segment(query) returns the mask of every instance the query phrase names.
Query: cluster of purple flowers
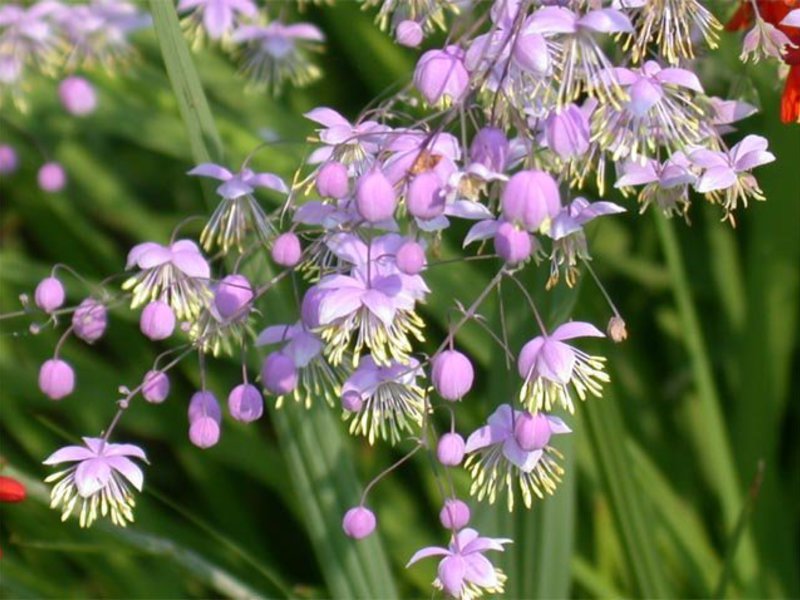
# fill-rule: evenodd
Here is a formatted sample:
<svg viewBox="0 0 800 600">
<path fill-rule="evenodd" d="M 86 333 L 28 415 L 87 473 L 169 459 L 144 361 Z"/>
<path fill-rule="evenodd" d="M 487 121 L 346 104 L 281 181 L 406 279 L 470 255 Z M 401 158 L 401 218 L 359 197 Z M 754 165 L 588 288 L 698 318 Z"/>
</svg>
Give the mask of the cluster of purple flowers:
<svg viewBox="0 0 800 600">
<path fill-rule="evenodd" d="M 262 417 L 265 396 L 279 407 L 288 397 L 308 407 L 318 399 L 341 411 L 352 435 L 393 444 L 412 443 L 409 455 L 423 448 L 447 468 L 465 468 L 473 481 L 466 491 L 479 502 L 503 498 L 511 511 L 519 494 L 525 508 L 554 493 L 564 473 L 557 438 L 572 431 L 556 412 L 575 413 L 577 402 L 600 396 L 608 379 L 604 358 L 582 349 L 581 338 L 604 338 L 606 334 L 589 322 L 569 321 L 547 329 L 537 309 L 536 295 L 520 281 L 523 271 L 547 268 L 547 288 L 575 284 L 592 259 L 585 228 L 596 218 L 625 212 L 623 206 L 601 199 L 608 181 L 624 192 L 637 188 L 642 210 L 653 204 L 667 215 L 687 215 L 695 194 L 720 206 L 727 220 L 750 199 L 764 199 L 751 170 L 773 160 L 764 138 L 749 135 L 729 149 L 724 137 L 733 122 L 752 112 L 748 105 L 708 97 L 691 64 L 699 43 L 714 47 L 719 22 L 694 0 L 541 3 L 521 0 L 498 0 L 480 7 L 442 0 L 382 1 L 377 18 L 404 46 L 415 46 L 453 13 L 472 22 L 465 35 L 421 54 L 412 79 L 417 94 L 400 93 L 354 121 L 325 106 L 304 115 L 316 126 L 315 147 L 289 187 L 277 174 L 253 172 L 248 161 L 237 171 L 206 162 L 187 174 L 217 180 L 219 203 L 202 232 L 199 245 L 188 239 L 140 243 L 129 252 L 121 293 L 92 296 L 73 309 L 63 309 L 66 294 L 55 273 L 37 286 L 34 304 L 52 320 L 71 312 L 73 322 L 40 372 L 40 389 L 54 400 L 68 396 L 75 387 L 75 372 L 57 353 L 70 333 L 91 344 L 105 332 L 108 305 L 121 297 L 141 312 L 140 331 L 153 341 L 182 337 L 182 346 L 160 356 L 136 388 L 127 389 L 105 437 L 56 452 L 46 463 L 78 463 L 54 477 L 53 503 L 62 505 L 66 517 L 80 501 L 81 523 L 87 525 L 109 506 L 114 522 L 132 521 L 130 487 L 141 489 L 142 473 L 129 457 L 145 459 L 139 448 L 107 442 L 118 420 L 137 394 L 153 404 L 163 402 L 169 391 L 168 370 L 188 355 L 199 355 L 202 375 L 207 355 L 245 353 L 252 347 L 270 347 L 255 378 L 243 364 L 243 377 L 227 395 L 232 418 L 246 423 Z M 216 41 L 252 44 L 247 69 L 303 82 L 299 41 L 321 41 L 322 35 L 311 25 L 257 24 L 258 12 L 252 0 L 180 0 L 188 20 Z M 458 349 L 458 332 L 506 281 L 519 286 L 531 308 L 531 339 L 519 349 L 508 348 L 506 331 L 491 337 L 517 365 L 518 395 L 480 400 L 472 391 L 478 374 L 469 357 Z M 409 560 L 442 556 L 434 586 L 459 599 L 502 592 L 505 575 L 483 554 L 501 550 L 512 540 L 483 537 L 469 526 L 471 509 L 449 490 L 439 518 L 451 537 L 448 546 L 423 548 Z M 426 323 L 419 308 L 431 294 L 452 292 L 429 288 L 426 272 L 444 263 L 437 250 L 445 240 L 458 242 L 462 259 L 482 257 L 496 264 L 495 274 L 469 306 L 456 302 L 460 316 L 442 340 L 426 341 Z M 188 403 L 188 437 L 197 447 L 209 448 L 220 442 L 223 422 L 220 404 L 201 376 L 201 386 Z M 285 324 L 270 323 L 257 309 L 258 300 L 287 278 L 298 292 L 297 319 Z M 343 516 L 343 532 L 357 540 L 372 534 L 378 522 L 365 503 L 369 486 L 361 502 Z M 456 429 L 460 402 L 484 406 L 487 423 L 464 437 Z M 609 337 L 618 342 L 626 338 L 625 322 L 610 302 Z M 433 109 L 429 117 L 413 123 L 399 107 L 421 101 Z M 262 252 L 272 267 L 246 277 L 248 261 Z M 280 210 L 268 212 L 257 197 L 259 187 L 280 201 Z M 450 429 L 438 433 L 434 410 L 451 412 Z M 469 227 L 460 239 L 452 222 L 466 221 Z M 628 40 L 619 49 L 608 43 L 612 37 Z"/>
</svg>

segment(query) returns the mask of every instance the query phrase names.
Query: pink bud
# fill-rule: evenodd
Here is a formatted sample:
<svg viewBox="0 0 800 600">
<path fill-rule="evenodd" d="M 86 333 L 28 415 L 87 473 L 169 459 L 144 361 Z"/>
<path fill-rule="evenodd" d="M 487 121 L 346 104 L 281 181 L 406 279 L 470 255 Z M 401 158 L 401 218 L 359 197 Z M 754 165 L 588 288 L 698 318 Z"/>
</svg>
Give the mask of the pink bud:
<svg viewBox="0 0 800 600">
<path fill-rule="evenodd" d="M 515 264 L 524 261 L 531 255 L 533 248 L 530 234 L 526 231 L 521 230 L 512 224 L 504 221 L 498 228 L 494 238 L 494 245 L 496 253 L 509 264 Z"/>
<path fill-rule="evenodd" d="M 107 324 L 107 310 L 105 306 L 93 298 L 86 298 L 80 304 L 73 314 L 72 325 L 76 336 L 91 344 L 101 338 L 105 331 Z"/>
<path fill-rule="evenodd" d="M 362 506 L 358 506 L 348 510 L 344 516 L 342 526 L 344 531 L 349 537 L 360 540 L 370 535 L 374 530 L 376 526 L 376 518 L 373 512 Z"/>
<path fill-rule="evenodd" d="M 425 252 L 419 243 L 412 241 L 408 241 L 399 248 L 396 254 L 396 261 L 398 269 L 402 272 L 408 275 L 416 275 L 422 270 L 426 263 Z"/>
<path fill-rule="evenodd" d="M 473 162 L 482 164 L 493 171 L 498 172 L 504 172 L 508 160 L 509 150 L 509 142 L 502 130 L 494 127 L 485 127 L 477 132 L 470 147 L 470 158 Z"/>
<path fill-rule="evenodd" d="M 160 300 L 156 300 L 147 304 L 142 312 L 140 319 L 140 329 L 145 336 L 154 341 L 163 340 L 169 338 L 172 334 L 174 330 L 176 322 L 175 316 L 169 304 Z"/>
<path fill-rule="evenodd" d="M 168 377 L 165 372 L 154 370 L 146 372 L 142 389 L 142 394 L 146 401 L 155 404 L 159 404 L 163 402 L 169 394 L 170 386 L 170 382 Z"/>
<path fill-rule="evenodd" d="M 238 421 L 247 422 L 251 422 L 260 418 L 263 413 L 263 399 L 260 391 L 255 386 L 248 384 L 240 384 L 231 391 L 228 397 L 228 405 L 231 416 Z"/>
<path fill-rule="evenodd" d="M 62 306 L 65 299 L 65 291 L 63 286 L 57 278 L 53 277 L 47 277 L 38 284 L 35 291 L 34 297 L 36 305 L 45 312 L 50 313 Z"/>
<path fill-rule="evenodd" d="M 421 25 L 415 21 L 411 20 L 403 20 L 397 26 L 395 32 L 395 38 L 398 44 L 411 48 L 419 46 L 423 39 L 424 35 Z"/>
<path fill-rule="evenodd" d="M 38 382 L 40 390 L 46 395 L 53 400 L 59 400 L 67 396 L 73 392 L 75 383 L 75 378 L 74 371 L 68 363 L 62 360 L 54 358 L 46 361 L 42 365 L 39 372 Z"/>
<path fill-rule="evenodd" d="M 413 80 L 416 87 L 429 104 L 460 102 L 468 92 L 470 76 L 464 64 L 464 51 L 457 46 L 450 45 L 443 49 L 426 51 L 420 58 L 415 69 Z"/>
<path fill-rule="evenodd" d="M 347 168 L 342 163 L 335 161 L 329 161 L 320 167 L 316 177 L 316 185 L 318 193 L 323 197 L 329 197 L 337 199 L 345 197 L 349 190 L 349 178 Z"/>
<path fill-rule="evenodd" d="M 470 517 L 470 511 L 468 505 L 459 499 L 448 498 L 445 502 L 439 516 L 442 524 L 446 529 L 458 530 L 464 527 L 469 523 Z"/>
<path fill-rule="evenodd" d="M 442 185 L 438 175 L 434 172 L 428 171 L 414 177 L 408 187 L 408 191 L 406 195 L 406 204 L 409 214 L 424 220 L 429 220 L 441 215 L 444 211 L 446 198 L 442 192 Z"/>
<path fill-rule="evenodd" d="M 271 252 L 272 259 L 279 265 L 290 268 L 296 266 L 300 261 L 302 254 L 301 244 L 298 236 L 291 232 L 286 232 L 277 237 L 274 242 Z"/>
<path fill-rule="evenodd" d="M 439 395 L 444 399 L 452 401 L 460 400 L 471 389 L 474 379 L 474 370 L 467 356 L 455 350 L 447 350 L 434 357 L 432 369 L 432 379 L 434 387 Z"/>
<path fill-rule="evenodd" d="M 4 144 L 0 146 L 0 175 L 7 175 L 16 171 L 19 163 L 17 154 L 13 147 L 9 145 Z"/>
<path fill-rule="evenodd" d="M 544 448 L 549 442 L 551 435 L 551 430 L 547 417 L 539 412 L 536 415 L 526 412 L 516 417 L 514 432 L 514 437 L 518 444 L 524 451 L 529 452 Z"/>
<path fill-rule="evenodd" d="M 246 277 L 237 274 L 227 276 L 221 280 L 215 291 L 215 306 L 221 318 L 225 320 L 232 318 L 239 319 L 244 318 L 250 310 L 244 310 L 252 301 L 254 294 L 250 283 Z"/>
<path fill-rule="evenodd" d="M 282 395 L 290 393 L 296 388 L 298 381 L 298 374 L 297 369 L 292 359 L 285 355 L 278 352 L 274 352 L 266 357 L 261 370 L 262 383 L 266 390 L 271 393 L 277 395 Z"/>
<path fill-rule="evenodd" d="M 558 187 L 552 176 L 544 171 L 532 170 L 518 172 L 512 176 L 506 184 L 501 195 L 501 201 L 504 217 L 510 221 L 518 221 L 522 226 L 530 231 L 536 231 L 547 218 L 552 218 L 557 215 L 561 207 Z"/>
<path fill-rule="evenodd" d="M 75 76 L 71 76 L 63 80 L 60 84 L 58 89 L 59 97 L 63 106 L 71 115 L 82 116 L 92 113 L 95 109 L 97 104 L 97 98 L 94 88 L 90 82 L 81 77 Z"/>
<path fill-rule="evenodd" d="M 217 422 L 221 422 L 222 416 L 220 405 L 214 394 L 208 391 L 197 391 L 191 398 L 188 410 L 188 421 L 192 423 L 202 418 L 209 418 Z"/>
<path fill-rule="evenodd" d="M 220 424 L 215 420 L 209 417 L 201 417 L 191 422 L 189 432 L 190 441 L 196 446 L 202 449 L 206 449 L 217 444 L 220 437 Z"/>
<path fill-rule="evenodd" d="M 462 436 L 456 433 L 447 433 L 442 436 L 439 441 L 437 447 L 437 458 L 442 465 L 449 466 L 458 466 L 463 460 L 465 452 L 465 442 Z"/>
<path fill-rule="evenodd" d="M 363 406 L 363 400 L 360 394 L 353 390 L 351 390 L 344 393 L 341 399 L 342 407 L 349 412 L 359 412 Z"/>
<path fill-rule="evenodd" d="M 38 171 L 37 179 L 40 189 L 47 192 L 57 192 L 61 190 L 65 187 L 67 179 L 66 174 L 62 166 L 56 162 L 47 162 Z"/>
<path fill-rule="evenodd" d="M 397 203 L 396 194 L 391 184 L 382 172 L 378 170 L 372 170 L 359 178 L 356 188 L 356 207 L 362 218 L 371 223 L 383 221 L 392 217 Z"/>
</svg>

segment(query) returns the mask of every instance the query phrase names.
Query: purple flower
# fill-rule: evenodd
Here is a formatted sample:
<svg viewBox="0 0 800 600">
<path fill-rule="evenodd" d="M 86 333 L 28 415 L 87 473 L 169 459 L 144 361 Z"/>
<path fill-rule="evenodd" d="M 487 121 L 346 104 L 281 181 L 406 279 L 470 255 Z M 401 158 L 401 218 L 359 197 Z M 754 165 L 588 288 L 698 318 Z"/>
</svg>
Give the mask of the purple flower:
<svg viewBox="0 0 800 600">
<path fill-rule="evenodd" d="M 550 174 L 540 170 L 527 170 L 518 172 L 511 177 L 504 187 L 501 198 L 503 213 L 506 220 L 520 223 L 524 228 L 532 232 L 537 230 L 550 219 L 556 216 L 561 208 L 560 194 L 556 182 Z"/>
<path fill-rule="evenodd" d="M 248 279 L 241 274 L 232 274 L 223 278 L 215 288 L 214 295 L 214 305 L 221 321 L 241 321 L 246 319 L 252 307 L 254 292 Z"/>
<path fill-rule="evenodd" d="M 59 400 L 69 395 L 74 391 L 75 383 L 75 375 L 71 366 L 67 362 L 54 357 L 44 362 L 40 368 L 38 379 L 38 383 L 40 390 L 52 400 Z"/>
<path fill-rule="evenodd" d="M 147 462 L 145 454 L 139 447 L 131 444 L 112 444 L 103 439 L 84 437 L 84 446 L 67 446 L 56 451 L 43 462 L 47 465 L 74 463 L 65 469 L 46 477 L 45 482 L 57 482 L 51 492 L 51 508 L 62 504 L 62 521 L 66 520 L 78 506 L 80 527 L 88 527 L 100 516 L 109 515 L 113 523 L 123 527 L 134 519 L 132 510 L 135 504 L 131 488 L 142 491 L 143 472 L 130 458 L 137 458 Z"/>
<path fill-rule="evenodd" d="M 425 250 L 420 243 L 412 241 L 406 241 L 397 251 L 396 256 L 396 260 L 398 268 L 401 272 L 407 275 L 415 275 L 421 272 L 425 266 L 426 262 Z"/>
<path fill-rule="evenodd" d="M 201 233 L 200 243 L 208 251 L 216 245 L 226 253 L 230 247 L 235 246 L 241 251 L 248 231 L 254 230 L 260 242 L 267 242 L 274 232 L 274 228 L 253 194 L 257 187 L 267 188 L 285 194 L 289 191 L 284 181 L 277 175 L 270 173 L 256 173 L 245 167 L 238 173 L 234 174 L 225 168 L 211 163 L 203 163 L 189 171 L 188 174 L 216 179 L 224 182 L 216 190 L 222 199 Z"/>
<path fill-rule="evenodd" d="M 591 111 L 586 111 L 575 104 L 570 104 L 563 108 L 553 110 L 545 121 L 545 131 L 548 147 L 564 161 L 581 157 L 588 151 L 590 144 L 590 131 L 589 118 Z"/>
<path fill-rule="evenodd" d="M 443 527 L 456 531 L 466 526 L 469 522 L 471 516 L 468 505 L 464 502 L 455 498 L 449 498 L 445 500 L 444 505 L 439 515 L 440 521 Z"/>
<path fill-rule="evenodd" d="M 162 371 L 150 370 L 145 375 L 142 386 L 142 394 L 146 401 L 155 404 L 160 404 L 167 398 L 170 388 L 170 381 L 166 373 Z"/>
<path fill-rule="evenodd" d="M 469 74 L 464 64 L 464 52 L 458 46 L 450 45 L 443 49 L 426 51 L 420 58 L 417 64 L 414 75 L 414 83 L 417 89 L 430 105 L 441 104 L 447 105 L 460 102 L 465 96 L 469 89 Z"/>
<path fill-rule="evenodd" d="M 444 213 L 446 200 L 443 190 L 442 181 L 434 171 L 427 171 L 414 177 L 409 184 L 406 196 L 406 206 L 410 214 L 419 219 L 430 220 Z"/>
<path fill-rule="evenodd" d="M 90 297 L 83 300 L 73 314 L 72 323 L 73 330 L 76 336 L 91 344 L 101 338 L 104 333 L 107 326 L 107 309 L 102 303 Z"/>
<path fill-rule="evenodd" d="M 403 20 L 397 26 L 395 32 L 395 38 L 398 44 L 413 48 L 419 46 L 424 37 L 423 27 L 417 22 L 412 20 Z"/>
<path fill-rule="evenodd" d="M 456 433 L 446 433 L 439 439 L 436 452 L 438 461 L 443 465 L 448 466 L 458 466 L 462 462 L 465 452 L 465 442 L 462 436 Z"/>
<path fill-rule="evenodd" d="M 431 380 L 438 394 L 446 400 L 453 401 L 459 400 L 471 390 L 474 380 L 474 369 L 468 357 L 462 353 L 455 350 L 446 350 L 432 358 Z"/>
<path fill-rule="evenodd" d="M 674 153 L 663 163 L 653 160 L 647 160 L 644 164 L 637 161 L 627 161 L 621 165 L 620 174 L 614 187 L 621 188 L 625 194 L 625 188 L 644 185 L 638 196 L 642 212 L 651 204 L 655 204 L 668 216 L 675 214 L 686 215 L 690 204 L 688 193 L 688 186 L 696 181 L 697 177 L 693 171 L 691 163 L 684 153 L 679 151 Z"/>
<path fill-rule="evenodd" d="M 260 391 L 255 386 L 244 383 L 233 388 L 228 397 L 228 406 L 231 416 L 236 420 L 248 423 L 258 419 L 263 415 L 263 399 Z"/>
<path fill-rule="evenodd" d="M 537 336 L 524 345 L 518 357 L 518 372 L 524 383 L 520 392 L 520 399 L 531 412 L 542 410 L 550 411 L 554 407 L 561 407 L 573 414 L 574 406 L 569 388 L 570 384 L 581 400 L 585 400 L 588 393 L 600 397 L 603 383 L 610 380 L 604 369 L 605 358 L 589 355 L 563 341 L 581 337 L 605 337 L 603 333 L 590 323 L 574 321 L 563 324 L 555 329 L 552 334 Z"/>
<path fill-rule="evenodd" d="M 323 197 L 328 197 L 338 199 L 344 198 L 348 194 L 349 188 L 349 174 L 346 166 L 339 162 L 334 160 L 330 160 L 322 165 L 318 171 L 315 180 L 318 193 Z"/>
<path fill-rule="evenodd" d="M 34 295 L 35 304 L 46 313 L 51 313 L 63 305 L 65 298 L 65 291 L 61 282 L 56 278 L 51 276 L 44 279 L 37 285 Z"/>
<path fill-rule="evenodd" d="M 391 219 L 394 213 L 397 203 L 397 197 L 392 185 L 383 173 L 376 168 L 360 176 L 356 185 L 355 202 L 356 208 L 360 216 L 370 223 L 378 223 Z"/>
<path fill-rule="evenodd" d="M 94 112 L 97 105 L 97 99 L 95 90 L 91 83 L 84 78 L 76 76 L 70 76 L 63 80 L 59 85 L 58 91 L 60 100 L 65 109 L 71 114 L 77 116 L 84 116 Z"/>
<path fill-rule="evenodd" d="M 156 300 L 147 304 L 142 312 L 140 319 L 140 329 L 145 336 L 154 341 L 163 340 L 169 338 L 172 334 L 174 330 L 176 322 L 175 316 L 171 308 L 166 302 Z"/>
<path fill-rule="evenodd" d="M 203 27 L 211 39 L 216 40 L 228 35 L 242 18 L 256 18 L 258 11 L 256 4 L 251 0 L 180 0 L 177 7 L 178 12 L 193 11 L 192 18 L 202 22 Z"/>
<path fill-rule="evenodd" d="M 413 433 L 412 425 L 419 427 L 422 421 L 422 415 L 425 408 L 425 392 L 417 382 L 418 378 L 424 376 L 417 361 L 410 357 L 406 363 L 392 362 L 387 366 L 379 366 L 370 354 L 361 358 L 357 367 L 342 386 L 342 396 L 354 393 L 359 395 L 362 402 L 358 412 L 351 412 L 345 416 L 350 419 L 350 434 L 367 436 L 369 443 L 373 444 L 377 436 L 394 444 L 400 441 L 402 431 Z"/>
<path fill-rule="evenodd" d="M 329 107 L 318 107 L 304 114 L 306 118 L 323 126 L 318 131 L 319 140 L 324 145 L 313 152 L 307 162 L 313 164 L 323 162 L 332 158 L 354 168 L 354 174 L 359 175 L 372 165 L 373 157 L 377 152 L 387 128 L 375 121 L 367 120 L 352 124 L 339 113 Z"/>
<path fill-rule="evenodd" d="M 548 433 L 530 441 L 537 442 L 524 448 L 520 445 L 516 430 L 518 422 L 531 414 L 513 409 L 509 404 L 503 404 L 489 417 L 487 424 L 473 432 L 466 441 L 466 452 L 470 455 L 465 465 L 473 480 L 470 492 L 480 500 L 486 498 L 493 504 L 499 493 L 506 492 L 509 511 L 513 510 L 515 487 L 521 491 L 523 503 L 527 508 L 531 507 L 534 495 L 540 499 L 554 492 L 564 472 L 557 462 L 561 455 L 549 445 L 550 434 L 565 434 L 571 431 L 559 418 L 541 413 L 532 416 Z"/>
<path fill-rule="evenodd" d="M 273 243 L 271 251 L 271 256 L 274 262 L 282 267 L 292 268 L 298 265 L 302 257 L 302 248 L 299 237 L 294 232 L 287 232 L 278 236 Z"/>
<path fill-rule="evenodd" d="M 297 388 L 298 382 L 298 370 L 292 358 L 280 352 L 273 352 L 267 356 L 262 365 L 261 374 L 262 383 L 267 391 L 280 397 L 292 392 Z"/>
<path fill-rule="evenodd" d="M 37 174 L 37 182 L 41 190 L 52 193 L 60 191 L 66 186 L 67 180 L 66 172 L 61 164 L 52 160 L 42 165 Z"/>
<path fill-rule="evenodd" d="M 476 133 L 470 146 L 469 155 L 473 163 L 478 163 L 482 164 L 491 171 L 501 173 L 505 170 L 509 159 L 510 149 L 510 144 L 505 134 L 501 129 L 494 127 L 484 127 Z"/>
<path fill-rule="evenodd" d="M 484 591 L 490 594 L 499 594 L 503 592 L 506 576 L 485 557 L 484 553 L 491 550 L 503 551 L 503 545 L 513 542 L 509 539 L 481 537 L 477 531 L 471 528 L 464 528 L 453 536 L 448 548 L 430 546 L 417 551 L 411 558 L 406 566 L 410 566 L 422 559 L 434 556 L 445 556 L 439 563 L 437 578 L 433 582 L 434 587 L 442 590 L 451 597 L 461 600 L 468 600 L 482 595 Z"/>
<path fill-rule="evenodd" d="M 346 513 L 343 519 L 342 527 L 345 533 L 350 537 L 359 540 L 369 536 L 374 530 L 376 526 L 376 519 L 374 513 L 370 510 L 362 506 L 349 509 Z"/>
<path fill-rule="evenodd" d="M 18 157 L 16 152 L 13 147 L 7 144 L 0 144 L 0 175 L 9 175 L 16 171 L 18 167 Z"/>
<path fill-rule="evenodd" d="M 503 222 L 483 221 L 487 229 L 494 229 L 494 245 L 495 251 L 508 265 L 515 265 L 528 259 L 533 252 L 534 248 L 531 234 L 509 222 Z M 473 237 L 468 236 L 465 240 L 465 245 L 476 238 L 477 225 L 469 232 Z"/>
<path fill-rule="evenodd" d="M 126 270 L 136 267 L 142 270 L 123 283 L 123 290 L 134 290 L 130 307 L 135 308 L 151 300 L 158 299 L 165 300 L 173 309 L 179 319 L 194 319 L 206 305 L 210 297 L 208 282 L 210 275 L 210 268 L 196 244 L 190 240 L 178 240 L 167 247 L 153 242 L 146 242 L 133 247 L 127 257 Z"/>
</svg>

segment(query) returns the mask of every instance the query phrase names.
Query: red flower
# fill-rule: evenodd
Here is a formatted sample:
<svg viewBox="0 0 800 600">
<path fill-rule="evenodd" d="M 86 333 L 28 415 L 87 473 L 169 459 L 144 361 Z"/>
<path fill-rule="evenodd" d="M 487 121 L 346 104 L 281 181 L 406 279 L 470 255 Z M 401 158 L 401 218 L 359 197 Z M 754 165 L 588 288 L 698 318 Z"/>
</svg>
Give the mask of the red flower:
<svg viewBox="0 0 800 600">
<path fill-rule="evenodd" d="M 8 477 L 0 476 L 0 502 L 19 502 L 25 499 L 26 495 L 26 489 L 22 484 L 14 479 Z"/>
</svg>

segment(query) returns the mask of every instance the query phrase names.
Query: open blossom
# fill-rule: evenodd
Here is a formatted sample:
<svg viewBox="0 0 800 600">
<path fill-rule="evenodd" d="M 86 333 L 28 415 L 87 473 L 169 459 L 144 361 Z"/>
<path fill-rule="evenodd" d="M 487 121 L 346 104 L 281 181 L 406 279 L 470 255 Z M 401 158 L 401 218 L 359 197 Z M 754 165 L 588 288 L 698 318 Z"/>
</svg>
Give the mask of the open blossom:
<svg viewBox="0 0 800 600">
<path fill-rule="evenodd" d="M 762 58 L 782 59 L 786 47 L 796 47 L 785 33 L 773 25 L 758 17 L 753 27 L 745 36 L 740 57 L 741 61 L 746 63 L 751 57 L 755 64 Z"/>
<path fill-rule="evenodd" d="M 586 400 L 587 393 L 600 397 L 603 383 L 610 379 L 604 369 L 605 358 L 590 355 L 564 342 L 579 337 L 605 337 L 603 333 L 590 323 L 574 321 L 561 325 L 548 335 L 537 336 L 524 345 L 518 357 L 518 372 L 524 383 L 520 392 L 520 401 L 532 412 L 560 407 L 574 414 L 574 405 L 570 389 L 573 389 L 581 400 Z"/>
<path fill-rule="evenodd" d="M 132 510 L 135 503 L 131 487 L 141 492 L 144 474 L 131 458 L 136 458 L 147 462 L 145 454 L 139 447 L 131 444 L 113 444 L 101 438 L 84 437 L 84 446 L 67 446 L 56 451 L 43 462 L 47 465 L 59 465 L 63 463 L 73 463 L 68 467 L 47 477 L 46 482 L 57 482 L 51 492 L 51 508 L 62 506 L 62 521 L 66 520 L 77 507 L 79 511 L 79 522 L 82 527 L 88 527 L 99 517 L 110 516 L 113 523 L 123 527 L 134 519 Z"/>
<path fill-rule="evenodd" d="M 663 163 L 650 159 L 643 164 L 637 161 L 627 161 L 622 164 L 615 186 L 626 193 L 626 189 L 635 186 L 644 186 L 640 192 L 637 199 L 641 206 L 640 212 L 644 212 L 650 204 L 655 204 L 665 215 L 670 216 L 674 214 L 686 215 L 690 204 L 688 193 L 689 186 L 695 182 L 697 177 L 689 160 L 684 153 L 679 151 L 673 154 Z"/>
<path fill-rule="evenodd" d="M 310 59 L 310 51 L 316 51 L 325 38 L 321 30 L 311 23 L 285 24 L 277 19 L 265 25 L 244 25 L 235 30 L 232 36 L 233 43 L 245 45 L 245 58 L 242 69 L 257 87 L 264 87 L 276 93 L 280 92 L 285 82 L 289 81 L 296 86 L 303 86 L 313 82 L 321 76 L 321 71 Z"/>
<path fill-rule="evenodd" d="M 339 113 L 329 107 L 318 107 L 304 114 L 306 118 L 324 127 L 317 130 L 319 140 L 323 145 L 312 153 L 308 160 L 311 165 L 333 159 L 353 168 L 355 175 L 360 175 L 370 167 L 383 139 L 383 134 L 389 129 L 376 121 L 368 120 L 362 121 L 352 124 Z"/>
<path fill-rule="evenodd" d="M 513 510 L 515 488 L 520 490 L 525 507 L 530 508 L 534 497 L 543 498 L 545 493 L 552 495 L 564 472 L 558 461 L 563 456 L 549 443 L 552 435 L 571 433 L 570 429 L 561 419 L 541 412 L 533 414 L 515 410 L 507 403 L 497 408 L 489 418 L 486 425 L 473 432 L 467 440 L 466 451 L 469 455 L 465 467 L 469 471 L 473 482 L 469 492 L 480 500 L 486 499 L 493 504 L 499 494 L 505 492 L 509 511 Z M 533 426 L 534 435 L 520 435 L 520 426 L 527 418 Z"/>
<path fill-rule="evenodd" d="M 326 343 L 326 355 L 332 364 L 338 365 L 355 335 L 353 352 L 356 362 L 363 347 L 367 348 L 378 363 L 387 364 L 393 359 L 402 362 L 407 361 L 411 348 L 409 336 L 422 340 L 421 330 L 423 323 L 415 311 L 416 303 L 424 298 L 429 289 L 420 275 L 406 275 L 397 268 L 395 254 L 406 240 L 397 234 L 389 234 L 373 239 L 368 246 L 355 235 L 342 233 L 332 236 L 328 242 L 329 249 L 350 269 L 349 275 L 335 274 L 324 276 L 314 288 L 322 292 L 318 313 L 321 337 Z"/>
<path fill-rule="evenodd" d="M 350 433 L 366 436 L 371 445 L 379 437 L 394 444 L 400 441 L 402 432 L 414 433 L 414 426 L 420 427 L 425 407 L 424 390 L 416 380 L 423 375 L 418 362 L 411 357 L 407 363 L 392 362 L 387 366 L 381 366 L 371 356 L 367 355 L 361 359 L 357 368 L 343 384 L 341 389 L 343 397 L 356 393 L 361 402 L 349 405 L 356 411 L 349 411 Z"/>
<path fill-rule="evenodd" d="M 216 179 L 223 182 L 216 190 L 221 200 L 202 232 L 200 238 L 201 245 L 208 251 L 217 246 L 225 253 L 234 245 L 242 252 L 244 239 L 249 231 L 253 231 L 261 243 L 266 243 L 276 231 L 253 194 L 256 188 L 261 187 L 271 189 L 285 194 L 289 191 L 284 181 L 277 175 L 270 173 L 256 173 L 245 167 L 238 173 L 234 174 L 224 167 L 210 163 L 203 163 L 189 171 L 188 174 Z"/>
<path fill-rule="evenodd" d="M 481 596 L 486 592 L 490 594 L 502 594 L 506 578 L 505 574 L 491 563 L 484 555 L 487 551 L 504 551 L 503 545 L 513 543 L 511 539 L 482 537 L 475 529 L 466 528 L 453 535 L 451 542 L 447 548 L 434 546 L 423 548 L 413 555 L 406 566 L 409 567 L 422 559 L 434 556 L 443 556 L 438 568 L 438 575 L 433 584 L 435 588 L 442 590 L 450 597 L 460 600 L 472 600 Z"/>
<path fill-rule="evenodd" d="M 166 301 L 172 308 L 179 319 L 191 319 L 197 316 L 210 298 L 209 286 L 210 268 L 196 244 L 190 240 L 179 240 L 166 247 L 154 242 L 146 242 L 133 247 L 127 257 L 126 270 L 138 267 L 140 271 L 124 282 L 122 288 L 133 292 L 131 307 L 135 308 L 151 300 L 160 299 Z"/>
<path fill-rule="evenodd" d="M 253 0 L 180 0 L 177 7 L 178 12 L 192 11 L 189 18 L 198 26 L 202 27 L 211 39 L 217 40 L 229 35 L 238 22 L 256 17 L 259 9 Z"/>
</svg>

